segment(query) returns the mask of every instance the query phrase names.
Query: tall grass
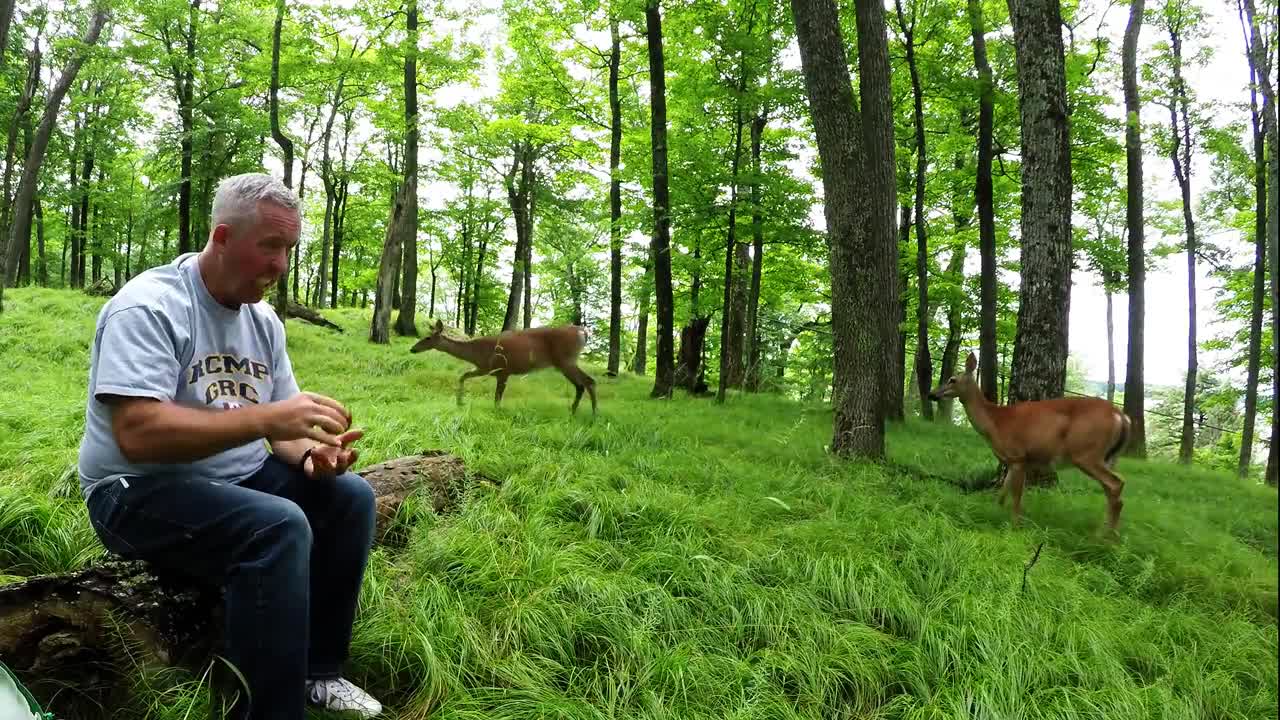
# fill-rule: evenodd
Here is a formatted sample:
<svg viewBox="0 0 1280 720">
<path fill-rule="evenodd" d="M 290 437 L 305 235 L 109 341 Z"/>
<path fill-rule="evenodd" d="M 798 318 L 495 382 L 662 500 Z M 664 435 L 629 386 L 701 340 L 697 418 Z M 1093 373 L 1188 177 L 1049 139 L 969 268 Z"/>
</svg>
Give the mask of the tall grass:
<svg viewBox="0 0 1280 720">
<path fill-rule="evenodd" d="M 407 338 L 382 347 L 368 344 L 366 312 L 325 312 L 347 330 L 341 335 L 292 320 L 289 347 L 302 386 L 342 399 L 366 431 L 361 466 L 426 449 L 445 449 L 500 484 L 471 487 L 460 513 L 441 518 L 422 510 L 405 514 L 407 546 L 375 550 L 361 601 L 349 674 L 382 698 L 395 718 L 1275 718 L 1277 703 L 1277 499 L 1274 490 L 1243 484 L 1226 474 L 1124 459 L 1117 468 L 1127 481 L 1121 540 L 1099 539 L 1105 504 L 1097 484 L 1073 470 L 1062 472 L 1059 488 L 1027 492 L 1025 525 L 1015 531 L 992 493 L 956 487 L 995 469 L 989 452 L 970 429 L 914 421 L 890 429 L 887 464 L 848 463 L 827 455 L 831 417 L 825 409 L 776 398 L 731 394 L 727 407 L 693 399 L 650 400 L 648 378 L 610 378 L 588 360 L 599 387 L 601 414 L 569 416 L 572 387 L 554 372 L 511 380 L 501 410 L 493 408 L 493 381 L 470 381 L 462 409 L 452 399 L 462 364 L 439 354 L 409 355 Z M 68 476 L 82 423 L 88 348 L 98 301 L 64 291 L 12 290 L 0 333 L 0 576 L 68 569 L 91 558 L 97 547 Z M 142 684 L 134 707 L 118 709 L 112 717 L 194 717 L 204 701 L 195 678 L 181 675 Z"/>
</svg>

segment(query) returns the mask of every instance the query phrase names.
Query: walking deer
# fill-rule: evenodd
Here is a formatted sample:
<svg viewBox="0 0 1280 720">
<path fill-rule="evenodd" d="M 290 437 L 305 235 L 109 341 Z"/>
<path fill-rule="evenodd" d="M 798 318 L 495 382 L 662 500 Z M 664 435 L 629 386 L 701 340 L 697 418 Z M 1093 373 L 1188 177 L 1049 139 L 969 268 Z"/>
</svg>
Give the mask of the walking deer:
<svg viewBox="0 0 1280 720">
<path fill-rule="evenodd" d="M 971 351 L 966 361 L 964 373 L 952 377 L 929 394 L 930 399 L 959 398 L 971 423 L 987 441 L 994 453 L 1008 467 L 998 499 L 1002 506 L 1008 493 L 1013 496 L 1012 514 L 1015 527 L 1020 523 L 1022 514 L 1021 502 L 1027 465 L 1069 462 L 1099 482 L 1107 498 L 1107 526 L 1115 532 L 1123 504 L 1121 498 L 1124 482 L 1112 469 L 1117 456 L 1127 442 L 1130 430 L 1130 419 L 1110 402 L 1100 398 L 1060 398 L 1015 403 L 1007 406 L 996 405 L 985 398 L 974 375 L 978 360 Z"/>
<path fill-rule="evenodd" d="M 436 349 L 476 366 L 460 377 L 457 392 L 457 403 L 462 405 L 464 384 L 469 378 L 490 375 L 496 378 L 495 407 L 499 406 L 509 377 L 555 366 L 575 387 L 576 393 L 571 412 L 576 413 L 584 391 L 590 394 L 593 417 L 598 409 L 594 379 L 577 366 L 577 358 L 587 342 L 585 329 L 575 325 L 533 328 L 466 340 L 455 340 L 444 335 L 442 322 L 438 319 L 432 333 L 415 343 L 409 352 L 416 353 Z"/>
</svg>

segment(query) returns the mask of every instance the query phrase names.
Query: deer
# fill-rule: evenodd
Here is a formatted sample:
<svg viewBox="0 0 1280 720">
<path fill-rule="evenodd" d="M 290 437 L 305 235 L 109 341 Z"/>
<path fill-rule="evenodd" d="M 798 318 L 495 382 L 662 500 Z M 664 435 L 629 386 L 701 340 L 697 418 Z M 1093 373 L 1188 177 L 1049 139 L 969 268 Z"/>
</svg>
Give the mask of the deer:
<svg viewBox="0 0 1280 720">
<path fill-rule="evenodd" d="M 1027 464 L 1053 465 L 1069 462 L 1101 484 L 1107 500 L 1106 527 L 1115 534 L 1123 504 L 1121 497 L 1124 481 L 1113 469 L 1117 456 L 1128 442 L 1131 426 L 1130 418 L 1106 399 L 1092 397 L 1062 398 L 1018 402 L 1005 406 L 994 404 L 984 396 L 975 377 L 977 358 L 970 351 L 962 374 L 954 375 L 929 393 L 929 399 L 958 398 L 974 428 L 987 442 L 994 454 L 1007 468 L 997 502 L 1003 507 L 1007 495 L 1012 495 L 1012 523 L 1017 528 L 1022 520 L 1022 497 Z"/>
<path fill-rule="evenodd" d="M 432 333 L 416 342 L 410 349 L 411 354 L 437 350 L 476 366 L 459 377 L 457 403 L 462 406 L 465 381 L 474 377 L 492 375 L 496 378 L 495 407 L 500 407 L 508 378 L 513 375 L 521 375 L 554 366 L 574 385 L 576 392 L 571 411 L 575 415 L 585 390 L 590 394 L 593 418 L 597 410 L 595 380 L 577 365 L 577 358 L 586 345 L 586 329 L 576 324 L 515 330 L 468 340 L 456 340 L 445 335 L 442 320 L 437 320 Z"/>
</svg>

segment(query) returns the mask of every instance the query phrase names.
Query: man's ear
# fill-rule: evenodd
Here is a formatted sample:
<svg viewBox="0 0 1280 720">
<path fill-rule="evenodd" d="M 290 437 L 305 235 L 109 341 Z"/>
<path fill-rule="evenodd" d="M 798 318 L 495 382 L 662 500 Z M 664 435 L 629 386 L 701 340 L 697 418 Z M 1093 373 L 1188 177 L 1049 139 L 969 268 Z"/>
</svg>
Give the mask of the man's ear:
<svg viewBox="0 0 1280 720">
<path fill-rule="evenodd" d="M 230 229 L 228 225 L 224 224 L 219 224 L 212 229 L 210 235 L 210 240 L 217 244 L 225 244 L 230 238 Z"/>
</svg>

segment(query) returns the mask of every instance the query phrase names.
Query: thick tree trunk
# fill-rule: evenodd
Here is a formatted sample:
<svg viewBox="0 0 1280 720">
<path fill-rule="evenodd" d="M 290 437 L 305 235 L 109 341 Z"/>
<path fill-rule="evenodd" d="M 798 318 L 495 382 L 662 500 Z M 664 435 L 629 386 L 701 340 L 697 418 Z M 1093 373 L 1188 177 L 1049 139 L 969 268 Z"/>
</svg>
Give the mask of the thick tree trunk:
<svg viewBox="0 0 1280 720">
<path fill-rule="evenodd" d="M 417 337 L 416 320 L 418 203 L 418 144 L 419 124 L 417 95 L 418 15 L 418 0 L 409 0 L 407 10 L 407 27 L 408 39 L 404 68 L 405 114 L 406 132 L 404 166 L 404 219 L 400 240 L 403 246 L 401 263 L 403 274 L 400 290 L 400 302 L 395 330 L 399 335 Z"/>
<path fill-rule="evenodd" d="M 710 321 L 709 317 L 692 318 L 681 331 L 678 362 L 675 382 L 676 386 L 696 395 L 704 394 L 709 391 L 703 380 L 705 373 L 702 356 L 706 332 Z"/>
<path fill-rule="evenodd" d="M 1126 111 L 1127 237 L 1128 344 L 1127 348 L 1124 411 L 1131 421 L 1130 438 L 1124 453 L 1136 457 L 1146 457 L 1144 344 L 1145 330 L 1145 268 L 1142 145 L 1140 114 L 1140 101 L 1137 82 L 1137 50 L 1144 12 L 1144 0 L 1130 0 L 1130 15 L 1123 42 L 1123 89 Z"/>
<path fill-rule="evenodd" d="M 1064 389 L 1067 357 L 1072 254 L 1071 213 L 1072 175 L 1061 16 L 1059 0 L 1008 0 L 1015 39 L 1020 105 L 1022 149 L 1021 280 L 1018 315 L 1009 392 L 1010 402 L 1061 397 Z M 1027 484 L 1044 485 L 1056 483 L 1056 474 L 1039 469 L 1028 473 Z"/>
<path fill-rule="evenodd" d="M 609 164 L 610 172 L 610 320 L 607 376 L 612 377 L 618 376 L 620 360 L 622 315 L 622 266 L 620 160 L 622 132 L 621 103 L 618 89 L 621 58 L 619 20 L 615 16 L 610 18 L 611 50 L 609 63 L 610 149 Z"/>
<path fill-rule="evenodd" d="M 107 559 L 77 572 L 34 577 L 22 582 L 0 586 L 0 655 L 47 708 L 51 698 L 77 697 L 98 707 L 56 707 L 59 717 L 101 717 L 105 708 L 121 706 L 138 666 L 155 670 L 175 666 L 200 675 L 220 642 L 222 605 L 219 590 L 199 579 L 137 561 L 126 561 L 108 554 Z M 455 511 L 468 483 L 494 481 L 470 477 L 460 458 L 437 451 L 425 451 L 358 470 L 374 489 L 378 517 L 375 542 L 397 548 L 405 543 L 405 529 L 394 521 L 397 511 L 409 494 L 425 492 L 437 514 L 446 515 Z M 59 693 L 67 687 L 82 688 L 78 693 Z M 115 673 L 121 676 L 110 681 L 102 676 Z"/>
<path fill-rule="evenodd" d="M 884 240 L 882 173 L 885 157 L 866 162 L 866 138 L 874 133 L 878 142 L 886 120 L 881 102 L 888 76 L 887 45 L 881 10 L 876 3 L 858 0 L 856 8 L 864 104 L 870 96 L 876 105 L 868 108 L 875 133 L 864 127 L 855 101 L 835 4 L 832 0 L 791 0 L 806 90 L 820 157 L 832 284 L 832 324 L 834 340 L 833 423 L 832 451 L 841 456 L 882 457 L 884 453 L 885 355 L 887 311 L 866 300 L 868 296 L 891 306 L 894 299 L 893 274 L 884 272 L 886 248 L 875 244 Z M 890 211 L 887 237 L 893 238 L 892 215 Z M 892 143 L 887 149 L 892 179 Z M 874 192 L 864 192 L 868 179 Z M 878 154 L 887 150 L 877 144 Z"/>
<path fill-rule="evenodd" d="M 650 75 L 651 132 L 654 200 L 653 204 L 655 225 L 651 243 L 651 258 L 654 268 L 654 280 L 657 310 L 657 349 L 655 383 L 651 393 L 651 397 L 670 397 L 674 387 L 674 353 L 673 342 L 674 304 L 672 276 L 668 174 L 666 101 L 662 29 L 658 0 L 648 0 L 646 7 L 646 30 Z"/>
<path fill-rule="evenodd" d="M 9 277 L 10 269 L 6 266 L 7 258 L 16 258 L 20 241 L 30 237 L 31 215 L 38 183 L 38 172 L 48 145 L 61 103 L 85 59 L 88 47 L 96 43 L 110 11 L 105 5 L 97 7 L 81 43 L 86 49 L 74 55 L 49 93 L 42 118 L 25 161 L 16 196 L 15 217 L 10 227 L 6 250 L 0 253 L 0 312 L 3 312 L 3 289 Z"/>
</svg>

